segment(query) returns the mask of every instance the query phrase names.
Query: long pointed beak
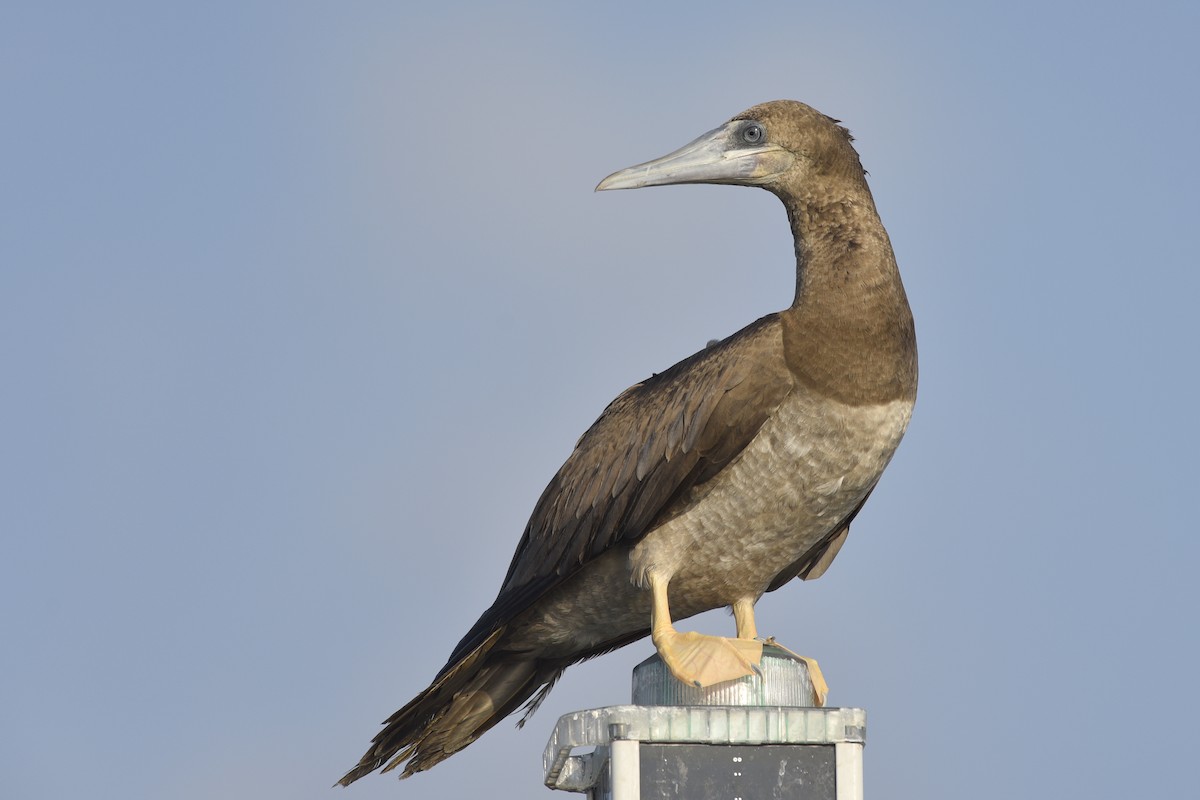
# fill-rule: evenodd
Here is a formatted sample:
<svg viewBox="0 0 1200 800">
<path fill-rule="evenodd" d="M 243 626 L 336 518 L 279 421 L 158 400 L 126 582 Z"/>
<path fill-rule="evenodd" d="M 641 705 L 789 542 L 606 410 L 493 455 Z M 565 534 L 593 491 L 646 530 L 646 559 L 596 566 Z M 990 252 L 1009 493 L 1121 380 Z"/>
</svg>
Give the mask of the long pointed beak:
<svg viewBox="0 0 1200 800">
<path fill-rule="evenodd" d="M 746 145 L 739 140 L 736 134 L 743 123 L 731 122 L 705 134 L 681 148 L 663 157 L 615 172 L 597 185 L 596 191 L 639 188 L 648 186 L 693 183 L 761 185 L 791 167 L 794 157 L 789 151 L 775 145 Z"/>
</svg>

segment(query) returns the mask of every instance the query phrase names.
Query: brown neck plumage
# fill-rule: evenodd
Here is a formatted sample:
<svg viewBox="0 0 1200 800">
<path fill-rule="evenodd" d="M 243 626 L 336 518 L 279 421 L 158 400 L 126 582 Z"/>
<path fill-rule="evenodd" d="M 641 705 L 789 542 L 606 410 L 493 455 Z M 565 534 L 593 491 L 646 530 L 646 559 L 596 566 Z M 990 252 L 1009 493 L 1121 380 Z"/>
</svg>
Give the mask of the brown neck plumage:
<svg viewBox="0 0 1200 800">
<path fill-rule="evenodd" d="M 807 386 L 842 401 L 855 404 L 878 403 L 915 396 L 917 369 L 913 320 L 889 240 L 861 172 L 823 183 L 821 194 L 784 191 L 777 192 L 785 204 L 794 236 L 797 260 L 797 289 L 793 305 L 783 313 L 787 359 L 794 374 Z"/>
</svg>

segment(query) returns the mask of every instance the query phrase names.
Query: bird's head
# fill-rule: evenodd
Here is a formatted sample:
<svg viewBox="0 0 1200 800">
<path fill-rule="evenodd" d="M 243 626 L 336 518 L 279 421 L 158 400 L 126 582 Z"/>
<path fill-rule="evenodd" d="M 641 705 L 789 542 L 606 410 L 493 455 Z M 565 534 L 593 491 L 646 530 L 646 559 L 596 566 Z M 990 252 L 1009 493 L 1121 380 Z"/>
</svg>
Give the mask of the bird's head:
<svg viewBox="0 0 1200 800">
<path fill-rule="evenodd" d="M 833 119 L 800 102 L 781 100 L 757 105 L 735 116 L 728 122 L 666 156 L 618 171 L 607 177 L 596 187 L 597 191 L 690 183 L 706 183 L 760 186 L 780 195 L 798 193 L 806 179 L 819 175 L 827 180 L 840 178 L 862 182 L 864 172 L 848 132 Z"/>
</svg>

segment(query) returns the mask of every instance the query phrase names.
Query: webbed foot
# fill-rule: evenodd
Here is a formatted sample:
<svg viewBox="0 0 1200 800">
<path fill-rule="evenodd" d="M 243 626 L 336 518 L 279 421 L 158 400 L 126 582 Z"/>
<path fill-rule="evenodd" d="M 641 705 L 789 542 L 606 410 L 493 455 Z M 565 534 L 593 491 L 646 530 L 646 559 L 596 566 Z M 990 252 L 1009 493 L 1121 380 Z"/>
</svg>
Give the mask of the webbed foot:
<svg viewBox="0 0 1200 800">
<path fill-rule="evenodd" d="M 775 646 L 789 654 L 806 665 L 812 687 L 814 704 L 817 707 L 824 707 L 828 695 L 829 689 L 822 672 L 816 660 L 810 657 L 803 656 L 778 643 L 774 637 L 769 637 L 764 644 Z"/>
<path fill-rule="evenodd" d="M 682 682 L 699 687 L 704 687 L 754 674 L 760 672 L 763 643 L 757 640 L 733 639 L 702 634 L 695 632 L 679 632 L 671 628 L 655 632 L 652 639 L 661 657 L 674 676 Z"/>
</svg>

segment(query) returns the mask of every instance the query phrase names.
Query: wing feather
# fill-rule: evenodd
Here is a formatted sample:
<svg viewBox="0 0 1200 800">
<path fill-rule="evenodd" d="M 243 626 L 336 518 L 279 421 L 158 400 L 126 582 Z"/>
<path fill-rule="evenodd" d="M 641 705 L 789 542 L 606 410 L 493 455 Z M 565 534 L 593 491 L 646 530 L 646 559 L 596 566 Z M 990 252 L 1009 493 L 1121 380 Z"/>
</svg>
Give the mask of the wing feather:
<svg viewBox="0 0 1200 800">
<path fill-rule="evenodd" d="M 620 394 L 605 410 L 583 436 L 541 496 L 526 527 L 496 601 L 456 648 L 451 663 L 591 560 L 614 546 L 632 544 L 677 512 L 685 497 L 735 459 L 794 385 L 784 359 L 779 319 L 773 314 Z"/>
</svg>

